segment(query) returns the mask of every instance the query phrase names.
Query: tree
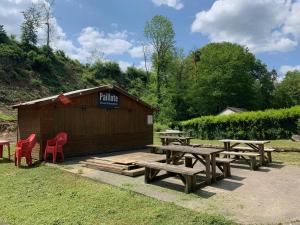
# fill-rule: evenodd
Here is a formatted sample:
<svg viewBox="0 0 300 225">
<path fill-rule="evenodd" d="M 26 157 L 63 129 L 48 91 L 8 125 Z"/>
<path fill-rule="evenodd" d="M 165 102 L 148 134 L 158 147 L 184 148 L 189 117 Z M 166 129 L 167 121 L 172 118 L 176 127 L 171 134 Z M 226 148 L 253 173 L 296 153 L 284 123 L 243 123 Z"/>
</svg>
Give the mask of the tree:
<svg viewBox="0 0 300 225">
<path fill-rule="evenodd" d="M 42 22 L 45 26 L 46 36 L 46 45 L 49 50 L 50 48 L 50 44 L 52 36 L 54 31 L 53 26 L 53 11 L 52 13 L 54 2 L 55 4 L 55 0 L 43 0 L 45 1 L 40 1 L 37 6 L 38 6 L 41 17 Z"/>
<path fill-rule="evenodd" d="M 290 107 L 295 105 L 299 105 L 300 103 L 300 71 L 294 70 L 296 71 L 289 71 L 281 83 L 277 84 L 275 92 L 275 97 L 274 106 L 278 108 Z"/>
<path fill-rule="evenodd" d="M 37 31 L 38 28 L 40 24 L 40 14 L 36 7 L 34 6 L 29 7 L 26 11 L 22 12 L 24 18 L 24 22 L 23 22 L 21 27 L 22 31 L 21 40 L 23 45 L 28 48 L 29 46 L 29 48 L 36 45 L 38 40 Z"/>
<path fill-rule="evenodd" d="M 256 79 L 253 75 L 253 73 L 256 67 L 256 59 L 247 49 L 239 45 L 225 42 L 226 43 L 211 43 L 198 50 L 188 57 L 188 63 L 189 71 L 194 71 L 195 54 L 197 57 L 196 63 L 197 69 L 197 75 L 195 79 L 190 75 L 190 81 L 189 85 L 188 100 L 190 103 L 190 116 L 197 116 L 211 114 L 216 114 L 228 106 L 243 107 L 241 108 L 253 109 L 258 108 L 257 96 Z"/>
<path fill-rule="evenodd" d="M 159 106 L 162 104 L 162 96 L 161 89 L 162 83 L 164 79 L 163 77 L 167 67 L 168 62 L 167 58 L 169 53 L 173 50 L 174 46 L 174 38 L 175 34 L 174 32 L 172 23 L 167 18 L 163 16 L 157 15 L 152 18 L 151 20 L 147 22 L 145 26 L 144 31 L 145 36 L 149 39 L 154 49 L 154 52 L 152 56 L 153 60 L 153 65 L 155 66 L 157 78 L 157 86 L 156 90 L 157 98 L 157 102 Z"/>
<path fill-rule="evenodd" d="M 0 25 L 0 44 L 4 43 L 8 43 L 9 41 L 9 37 L 8 37 L 3 25 Z"/>
</svg>

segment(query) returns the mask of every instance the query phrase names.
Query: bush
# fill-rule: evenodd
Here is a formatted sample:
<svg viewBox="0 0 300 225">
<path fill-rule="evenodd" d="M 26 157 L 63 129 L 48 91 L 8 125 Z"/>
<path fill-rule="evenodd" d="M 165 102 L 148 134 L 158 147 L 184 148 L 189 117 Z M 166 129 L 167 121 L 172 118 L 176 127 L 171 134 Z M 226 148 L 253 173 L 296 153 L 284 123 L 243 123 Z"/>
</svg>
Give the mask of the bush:
<svg viewBox="0 0 300 225">
<path fill-rule="evenodd" d="M 159 132 L 167 130 L 169 127 L 166 125 L 162 124 L 158 122 L 154 123 L 154 130 L 155 132 Z"/>
<path fill-rule="evenodd" d="M 299 129 L 300 113 L 300 106 L 296 106 L 291 108 L 285 109 L 247 112 L 229 115 L 217 116 L 205 116 L 178 123 L 180 128 L 191 135 L 203 139 L 219 139 L 224 138 L 247 139 L 281 139 L 288 138 Z"/>
</svg>

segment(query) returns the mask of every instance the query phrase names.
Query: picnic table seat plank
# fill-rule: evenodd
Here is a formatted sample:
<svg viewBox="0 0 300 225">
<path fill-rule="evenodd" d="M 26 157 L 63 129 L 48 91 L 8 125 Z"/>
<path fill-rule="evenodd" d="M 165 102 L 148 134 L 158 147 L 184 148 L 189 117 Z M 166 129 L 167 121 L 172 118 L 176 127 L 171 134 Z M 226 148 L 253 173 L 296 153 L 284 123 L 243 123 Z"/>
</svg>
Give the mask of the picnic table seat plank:
<svg viewBox="0 0 300 225">
<path fill-rule="evenodd" d="M 160 171 L 162 170 L 168 172 L 174 173 L 179 175 L 185 186 L 185 193 L 189 193 L 195 190 L 196 186 L 196 174 L 200 173 L 203 171 L 200 169 L 190 168 L 162 163 L 154 162 L 149 162 L 146 161 L 142 162 L 138 162 L 138 165 L 146 167 L 145 168 L 145 183 L 148 183 L 155 179 L 155 178 L 159 172 Z"/>
<path fill-rule="evenodd" d="M 256 170 L 257 167 L 256 158 L 257 157 L 261 155 L 257 153 L 241 152 L 225 151 L 224 151 L 220 153 L 226 156 L 230 156 L 231 155 L 236 156 L 240 156 L 250 164 L 250 169 L 252 170 Z M 245 157 L 245 156 L 249 157 L 249 162 Z"/>
<path fill-rule="evenodd" d="M 136 163 L 140 166 L 149 167 L 151 167 L 150 168 L 162 170 L 174 173 L 186 175 L 194 175 L 202 172 L 203 170 L 201 169 L 191 168 L 175 165 L 168 164 L 164 163 L 154 162 L 141 161 Z"/>
<path fill-rule="evenodd" d="M 272 161 L 272 157 L 271 153 L 275 151 L 275 149 L 271 148 L 264 148 L 264 152 L 268 153 L 267 154 L 267 159 L 270 164 Z M 244 151 L 256 151 L 253 148 L 244 146 L 237 146 L 232 148 L 233 150 Z"/>
</svg>

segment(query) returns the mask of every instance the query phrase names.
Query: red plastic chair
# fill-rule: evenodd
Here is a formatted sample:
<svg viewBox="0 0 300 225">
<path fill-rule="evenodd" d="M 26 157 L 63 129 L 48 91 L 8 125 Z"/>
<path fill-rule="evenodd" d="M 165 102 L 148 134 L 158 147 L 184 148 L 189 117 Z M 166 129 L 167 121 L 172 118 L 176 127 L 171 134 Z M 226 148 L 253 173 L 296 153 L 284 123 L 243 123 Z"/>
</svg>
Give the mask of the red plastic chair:
<svg viewBox="0 0 300 225">
<path fill-rule="evenodd" d="M 19 167 L 20 167 L 21 163 L 21 158 L 24 157 L 26 158 L 26 162 L 28 166 L 31 166 L 32 164 L 32 155 L 31 157 L 32 150 L 34 147 L 36 143 L 36 134 L 32 134 L 25 140 L 19 140 L 16 146 L 15 155 L 15 165 Z"/>
<path fill-rule="evenodd" d="M 62 161 L 64 161 L 64 156 L 62 147 L 67 143 L 68 136 L 67 133 L 63 132 L 61 132 L 57 134 L 55 138 L 48 140 L 47 141 L 47 145 L 45 149 L 44 158 L 45 162 L 47 159 L 47 154 L 52 154 L 53 158 L 53 163 L 56 163 L 57 154 L 58 152 L 61 156 Z"/>
</svg>

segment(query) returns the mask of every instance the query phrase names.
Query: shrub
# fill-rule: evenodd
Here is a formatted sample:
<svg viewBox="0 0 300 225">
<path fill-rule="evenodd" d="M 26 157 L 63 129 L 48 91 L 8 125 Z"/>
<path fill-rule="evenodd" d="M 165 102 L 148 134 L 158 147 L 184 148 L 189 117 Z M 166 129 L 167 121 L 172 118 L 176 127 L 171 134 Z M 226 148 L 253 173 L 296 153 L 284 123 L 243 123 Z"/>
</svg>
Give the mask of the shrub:
<svg viewBox="0 0 300 225">
<path fill-rule="evenodd" d="M 218 116 L 205 116 L 178 123 L 180 128 L 191 135 L 203 139 L 217 139 L 224 138 L 247 139 L 277 139 L 288 138 L 299 129 L 300 113 L 300 106 L 296 106 L 291 108 L 274 110 L 274 109 L 263 111 L 247 112 L 235 114 Z"/>
<path fill-rule="evenodd" d="M 158 122 L 154 123 L 154 130 L 155 132 L 159 132 L 164 131 L 169 128 L 167 125 L 162 124 Z"/>
</svg>

